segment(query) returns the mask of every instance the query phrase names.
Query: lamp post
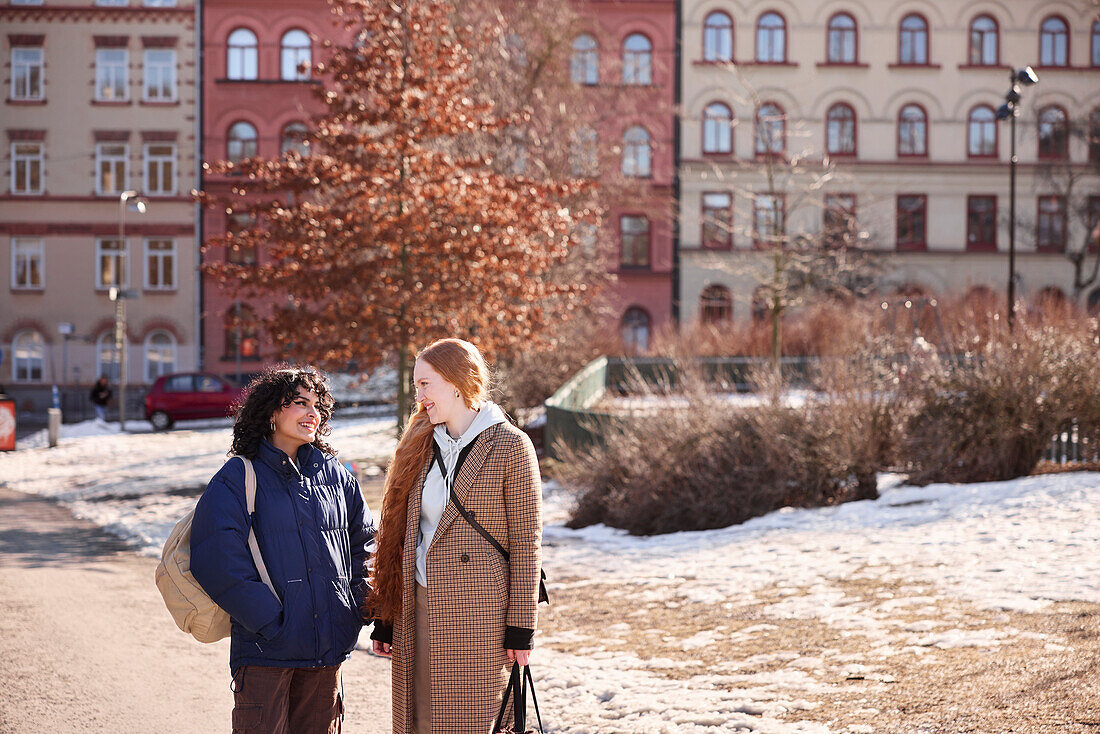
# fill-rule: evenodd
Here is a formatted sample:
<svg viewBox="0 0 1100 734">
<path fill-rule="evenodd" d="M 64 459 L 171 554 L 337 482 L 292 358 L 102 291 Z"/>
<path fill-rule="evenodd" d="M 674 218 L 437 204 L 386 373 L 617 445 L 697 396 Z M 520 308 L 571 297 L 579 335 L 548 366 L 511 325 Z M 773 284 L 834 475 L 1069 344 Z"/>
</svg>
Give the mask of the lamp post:
<svg viewBox="0 0 1100 734">
<path fill-rule="evenodd" d="M 1016 282 L 1015 261 L 1016 205 L 1016 120 L 1019 115 L 1020 91 L 1021 86 L 1031 86 L 1038 83 L 1039 79 L 1031 67 L 1029 66 L 1010 72 L 1010 88 L 1005 97 L 1005 102 L 996 112 L 996 120 L 1010 119 L 1010 142 L 1009 243 L 1009 268 L 1007 289 L 1008 323 L 1010 330 L 1014 327 L 1015 313 L 1015 286 Z"/>
<path fill-rule="evenodd" d="M 133 292 L 124 289 L 123 266 L 129 271 L 128 252 L 125 236 L 125 217 L 127 209 L 131 208 L 139 214 L 144 214 L 147 210 L 147 201 L 132 190 L 128 190 L 120 193 L 119 206 L 119 247 L 122 254 L 115 269 L 115 286 L 110 289 L 110 297 L 115 303 L 115 344 L 119 369 L 119 413 L 120 431 L 125 431 L 126 403 L 127 354 L 126 324 L 126 299 L 133 296 Z"/>
</svg>

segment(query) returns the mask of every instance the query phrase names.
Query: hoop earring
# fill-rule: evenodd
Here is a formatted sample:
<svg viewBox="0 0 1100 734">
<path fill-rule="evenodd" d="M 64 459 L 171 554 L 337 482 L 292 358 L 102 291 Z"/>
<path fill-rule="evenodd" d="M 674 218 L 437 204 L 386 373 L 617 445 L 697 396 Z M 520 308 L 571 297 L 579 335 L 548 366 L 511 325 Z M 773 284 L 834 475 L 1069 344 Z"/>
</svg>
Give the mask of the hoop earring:
<svg viewBox="0 0 1100 734">
<path fill-rule="evenodd" d="M 270 424 L 270 431 L 272 434 L 276 432 L 276 426 L 273 420 Z"/>
</svg>

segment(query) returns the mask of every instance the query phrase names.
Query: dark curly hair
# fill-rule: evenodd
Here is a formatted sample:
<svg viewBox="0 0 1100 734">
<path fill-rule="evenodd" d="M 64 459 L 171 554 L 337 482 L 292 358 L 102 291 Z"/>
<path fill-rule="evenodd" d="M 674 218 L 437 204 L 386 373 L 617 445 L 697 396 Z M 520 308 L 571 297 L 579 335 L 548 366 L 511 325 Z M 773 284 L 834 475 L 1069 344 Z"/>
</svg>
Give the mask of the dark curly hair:
<svg viewBox="0 0 1100 734">
<path fill-rule="evenodd" d="M 277 365 L 268 368 L 252 380 L 236 408 L 231 453 L 252 459 L 256 457 L 262 440 L 270 434 L 273 415 L 279 410 L 288 406 L 297 398 L 299 389 L 315 392 L 318 397 L 317 406 L 320 420 L 313 446 L 334 457 L 338 452 L 322 439 L 332 432 L 329 423 L 335 403 L 324 377 L 312 367 L 302 366 Z"/>
</svg>

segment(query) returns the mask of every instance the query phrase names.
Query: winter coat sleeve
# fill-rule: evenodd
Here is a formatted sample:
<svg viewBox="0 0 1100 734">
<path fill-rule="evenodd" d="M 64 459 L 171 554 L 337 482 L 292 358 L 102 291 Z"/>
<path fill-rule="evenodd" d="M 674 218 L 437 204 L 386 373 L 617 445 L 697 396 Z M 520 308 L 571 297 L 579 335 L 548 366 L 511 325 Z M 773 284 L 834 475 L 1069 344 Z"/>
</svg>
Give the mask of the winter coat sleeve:
<svg viewBox="0 0 1100 734">
<path fill-rule="evenodd" d="M 249 519 L 247 514 L 244 487 L 244 467 L 238 461 L 232 471 L 239 469 L 239 481 L 229 477 L 230 471 L 224 470 L 213 478 L 197 504 L 191 530 L 191 571 L 197 581 L 217 605 L 248 630 L 269 639 L 281 627 L 282 609 L 280 601 L 260 579 L 248 547 Z"/>
<path fill-rule="evenodd" d="M 505 649 L 531 649 L 537 621 L 537 606 L 541 561 L 541 482 L 537 458 L 531 440 L 524 435 L 517 437 L 510 449 L 511 455 L 507 464 L 504 486 L 504 499 L 508 528 L 510 584 Z"/>
<path fill-rule="evenodd" d="M 350 583 L 357 609 L 363 611 L 368 591 L 367 578 L 375 547 L 374 540 L 376 529 L 372 514 L 365 502 L 357 479 L 348 472 L 344 487 L 348 521 L 348 532 L 350 547 L 352 577 Z"/>
</svg>

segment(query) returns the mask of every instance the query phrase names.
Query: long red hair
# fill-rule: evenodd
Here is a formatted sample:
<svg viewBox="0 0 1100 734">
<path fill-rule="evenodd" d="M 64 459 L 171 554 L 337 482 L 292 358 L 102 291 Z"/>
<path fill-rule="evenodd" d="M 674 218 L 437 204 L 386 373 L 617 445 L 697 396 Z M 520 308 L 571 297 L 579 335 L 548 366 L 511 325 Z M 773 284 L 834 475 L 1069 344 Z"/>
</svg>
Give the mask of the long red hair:
<svg viewBox="0 0 1100 734">
<path fill-rule="evenodd" d="M 408 423 L 400 439 L 386 475 L 379 529 L 376 538 L 376 550 L 371 575 L 371 592 L 366 603 L 371 615 L 390 625 L 401 616 L 403 587 L 402 569 L 409 496 L 425 466 L 432 456 L 433 427 L 424 408 L 419 406 Z M 474 409 L 488 398 L 489 370 L 479 350 L 467 341 L 450 338 L 436 341 L 420 352 L 415 359 L 425 361 L 447 382 L 456 386 L 468 408 Z"/>
</svg>

